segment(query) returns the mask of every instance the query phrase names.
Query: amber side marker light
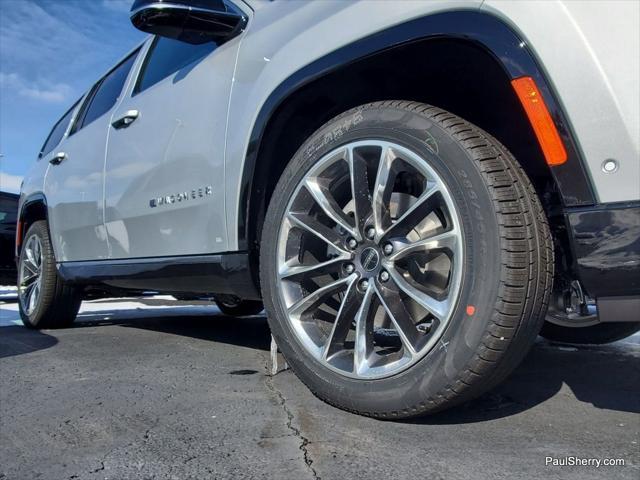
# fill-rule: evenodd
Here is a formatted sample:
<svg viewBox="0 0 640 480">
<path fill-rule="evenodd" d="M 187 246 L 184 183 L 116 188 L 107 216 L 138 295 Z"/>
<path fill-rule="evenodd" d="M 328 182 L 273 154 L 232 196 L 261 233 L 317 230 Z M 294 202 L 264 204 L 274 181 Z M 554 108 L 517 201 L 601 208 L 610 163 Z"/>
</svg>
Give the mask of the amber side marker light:
<svg viewBox="0 0 640 480">
<path fill-rule="evenodd" d="M 21 220 L 18 220 L 17 223 L 15 242 L 16 249 L 20 247 L 22 240 L 22 229 L 23 225 Z"/>
<path fill-rule="evenodd" d="M 535 83 L 531 77 L 526 76 L 512 80 L 511 83 L 519 99 L 523 106 L 540 145 L 548 165 L 555 166 L 565 163 L 567 159 L 566 151 L 553 121 L 542 96 Z"/>
</svg>

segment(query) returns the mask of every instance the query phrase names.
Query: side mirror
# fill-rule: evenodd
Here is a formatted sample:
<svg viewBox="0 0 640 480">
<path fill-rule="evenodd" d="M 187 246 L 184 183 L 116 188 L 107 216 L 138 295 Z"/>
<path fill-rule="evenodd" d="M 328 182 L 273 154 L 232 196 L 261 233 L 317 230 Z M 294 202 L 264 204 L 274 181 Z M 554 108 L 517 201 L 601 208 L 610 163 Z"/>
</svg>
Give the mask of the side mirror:
<svg viewBox="0 0 640 480">
<path fill-rule="evenodd" d="M 246 16 L 237 8 L 224 0 L 135 0 L 132 6 L 130 15 L 131 21 L 136 28 L 145 32 L 194 44 L 200 44 L 212 41 L 220 42 L 225 41 L 240 33 L 246 24 Z"/>
</svg>

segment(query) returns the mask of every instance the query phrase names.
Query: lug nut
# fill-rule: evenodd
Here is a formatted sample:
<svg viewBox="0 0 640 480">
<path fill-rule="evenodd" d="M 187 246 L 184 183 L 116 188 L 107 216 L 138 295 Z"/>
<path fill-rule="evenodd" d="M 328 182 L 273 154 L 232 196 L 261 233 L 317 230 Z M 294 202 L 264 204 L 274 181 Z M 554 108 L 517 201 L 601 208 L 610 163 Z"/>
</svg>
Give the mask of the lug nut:
<svg viewBox="0 0 640 480">
<path fill-rule="evenodd" d="M 383 252 L 387 255 L 390 255 L 392 252 L 393 254 L 393 245 L 390 243 L 386 243 L 383 248 Z"/>
<path fill-rule="evenodd" d="M 372 226 L 368 226 L 370 227 L 367 227 L 365 232 L 366 236 L 369 239 L 373 239 L 375 236 L 375 232 L 376 234 L 375 228 Z"/>
<path fill-rule="evenodd" d="M 369 284 L 368 280 L 365 279 L 360 282 L 360 288 L 363 290 L 367 290 L 369 286 Z"/>
<path fill-rule="evenodd" d="M 347 263 L 344 267 L 345 272 L 348 274 L 350 274 L 354 272 L 355 268 L 353 264 L 351 263 Z"/>
<path fill-rule="evenodd" d="M 384 269 L 381 273 L 380 271 L 380 279 L 382 282 L 386 282 L 388 281 L 390 277 L 389 273 L 385 270 Z"/>
<path fill-rule="evenodd" d="M 349 238 L 347 241 L 347 246 L 351 249 L 355 249 L 358 245 L 357 241 L 353 238 Z"/>
</svg>

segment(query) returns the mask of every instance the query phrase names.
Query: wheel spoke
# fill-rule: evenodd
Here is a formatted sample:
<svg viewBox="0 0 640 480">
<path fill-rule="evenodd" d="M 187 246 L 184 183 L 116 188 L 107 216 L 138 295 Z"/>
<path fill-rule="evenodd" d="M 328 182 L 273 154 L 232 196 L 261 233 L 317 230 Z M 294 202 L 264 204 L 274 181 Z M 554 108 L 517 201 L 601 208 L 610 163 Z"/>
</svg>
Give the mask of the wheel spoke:
<svg viewBox="0 0 640 480">
<path fill-rule="evenodd" d="M 36 283 L 36 281 L 31 281 L 31 282 L 19 285 L 20 293 L 23 296 L 26 300 L 34 287 Z"/>
<path fill-rule="evenodd" d="M 336 317 L 331 331 L 327 339 L 323 348 L 323 358 L 328 359 L 333 355 L 344 349 L 344 343 L 351 327 L 352 322 L 360 306 L 358 300 L 362 297 L 357 290 L 355 277 L 348 286 Z"/>
<path fill-rule="evenodd" d="M 457 230 L 453 229 L 448 231 L 433 235 L 412 243 L 397 241 L 393 241 L 394 253 L 387 258 L 391 261 L 396 261 L 412 253 L 424 251 L 438 251 L 447 250 L 453 254 L 458 240 L 458 234 Z"/>
<path fill-rule="evenodd" d="M 37 239 L 34 243 L 34 256 L 36 261 L 36 265 L 39 269 L 41 265 L 42 258 L 41 257 L 41 245 L 40 243 Z"/>
<path fill-rule="evenodd" d="M 316 202 L 327 216 L 345 231 L 359 240 L 361 239 L 358 230 L 350 224 L 350 220 L 337 203 L 330 191 L 323 183 L 322 179 L 315 177 L 306 179 L 305 186 Z"/>
<path fill-rule="evenodd" d="M 355 335 L 354 350 L 353 373 L 362 374 L 368 367 L 368 359 L 373 350 L 373 332 L 372 303 L 374 295 L 374 288 L 372 282 L 367 289 L 355 317 Z"/>
<path fill-rule="evenodd" d="M 339 266 L 346 260 L 351 257 L 347 255 L 342 255 L 342 256 L 312 265 L 291 265 L 287 262 L 281 266 L 279 274 L 281 278 L 287 278 L 291 280 L 295 278 L 304 277 L 311 278 L 328 273 L 339 271 Z"/>
<path fill-rule="evenodd" d="M 421 336 L 418 331 L 412 318 L 400 296 L 399 290 L 396 284 L 392 280 L 383 285 L 379 283 L 376 286 L 376 292 L 382 304 L 399 334 L 403 344 L 411 357 L 416 354 L 418 342 Z"/>
<path fill-rule="evenodd" d="M 21 279 L 20 286 L 25 288 L 29 286 L 35 282 L 39 279 L 39 277 L 38 273 L 33 273 L 25 277 L 23 273 L 23 275 Z"/>
<path fill-rule="evenodd" d="M 39 274 L 39 270 L 36 266 L 31 264 L 26 257 L 23 260 L 22 264 L 23 268 L 23 275 L 25 272 L 30 274 L 29 276 L 37 275 Z"/>
<path fill-rule="evenodd" d="M 392 166 L 395 156 L 393 151 L 389 146 L 382 149 L 374 187 L 372 202 L 374 220 L 374 224 L 377 232 L 378 237 L 382 234 L 390 223 L 390 216 L 388 207 L 393 187 L 390 178 L 392 174 Z"/>
<path fill-rule="evenodd" d="M 288 218 L 292 224 L 314 235 L 328 244 L 334 247 L 342 253 L 344 254 L 348 254 L 347 250 L 344 248 L 342 239 L 336 231 L 324 225 L 313 217 L 309 215 L 297 213 L 289 213 Z"/>
<path fill-rule="evenodd" d="M 39 282 L 35 282 L 29 294 L 28 308 L 29 312 L 32 312 L 35 308 L 36 307 L 40 289 Z"/>
<path fill-rule="evenodd" d="M 34 241 L 32 241 L 30 245 L 26 248 L 26 252 L 25 263 L 26 263 L 36 271 L 38 270 L 38 262 L 35 257 L 35 253 L 32 245 Z"/>
<path fill-rule="evenodd" d="M 398 287 L 402 291 L 442 322 L 448 317 L 450 307 L 450 303 L 448 298 L 444 300 L 438 300 L 426 293 L 413 286 L 398 273 L 395 269 L 391 268 L 389 271 L 391 277 Z"/>
<path fill-rule="evenodd" d="M 298 319 L 306 312 L 318 306 L 328 296 L 333 294 L 342 289 L 355 278 L 355 274 L 351 276 L 339 279 L 324 286 L 319 288 L 301 299 L 290 307 L 288 311 L 290 315 Z"/>
<path fill-rule="evenodd" d="M 32 298 L 34 290 L 38 282 L 32 282 L 30 284 L 20 288 L 20 292 L 25 310 L 29 313 L 32 309 L 31 305 L 32 303 Z"/>
<path fill-rule="evenodd" d="M 356 226 L 360 232 L 364 231 L 366 221 L 370 216 L 372 212 L 371 201 L 369 190 L 368 177 L 366 161 L 362 158 L 356 155 L 353 149 L 348 149 L 347 160 L 349 165 L 352 196 L 354 201 L 354 209 Z"/>
<path fill-rule="evenodd" d="M 411 207 L 384 232 L 383 236 L 400 236 L 405 235 L 413 229 L 432 212 L 438 203 L 436 194 L 440 191 L 440 187 L 435 185 L 425 191 Z"/>
</svg>

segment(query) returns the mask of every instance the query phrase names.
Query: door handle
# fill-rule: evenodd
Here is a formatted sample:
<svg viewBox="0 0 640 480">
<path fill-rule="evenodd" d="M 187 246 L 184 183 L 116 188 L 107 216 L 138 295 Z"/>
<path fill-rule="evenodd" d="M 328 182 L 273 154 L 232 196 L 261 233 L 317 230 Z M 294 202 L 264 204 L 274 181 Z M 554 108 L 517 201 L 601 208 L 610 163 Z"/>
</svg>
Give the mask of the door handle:
<svg viewBox="0 0 640 480">
<path fill-rule="evenodd" d="M 57 165 L 67 158 L 67 154 L 64 152 L 57 152 L 49 161 L 49 163 L 53 165 Z"/>
<path fill-rule="evenodd" d="M 112 122 L 112 126 L 117 129 L 128 127 L 132 123 L 138 118 L 139 114 L 139 110 L 129 110 L 123 115 L 117 119 Z"/>
</svg>

